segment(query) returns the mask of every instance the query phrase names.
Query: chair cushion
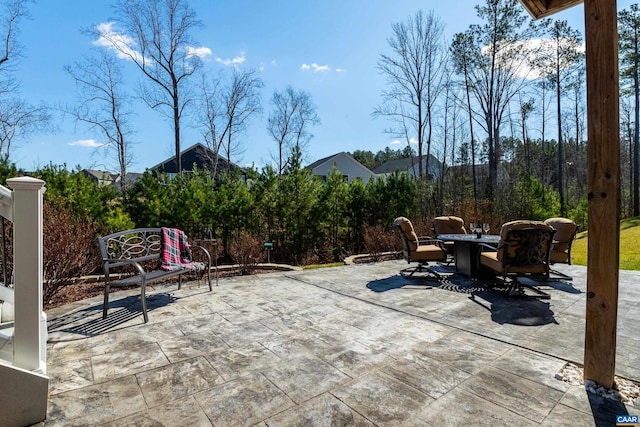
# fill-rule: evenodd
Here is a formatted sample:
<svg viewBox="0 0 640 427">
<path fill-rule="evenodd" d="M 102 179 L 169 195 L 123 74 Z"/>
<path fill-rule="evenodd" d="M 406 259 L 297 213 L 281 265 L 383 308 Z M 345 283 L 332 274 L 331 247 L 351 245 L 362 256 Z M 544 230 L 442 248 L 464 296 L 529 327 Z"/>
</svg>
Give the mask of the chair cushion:
<svg viewBox="0 0 640 427">
<path fill-rule="evenodd" d="M 497 259 L 497 252 L 481 252 L 479 259 L 481 265 L 501 274 L 516 273 L 546 274 L 546 268 L 544 265 L 528 266 L 507 266 L 505 271 L 503 273 L 502 261 Z"/>
<path fill-rule="evenodd" d="M 412 224 L 410 220 L 405 217 L 399 217 L 394 220 L 394 223 L 398 225 L 404 234 L 408 242 L 409 250 L 413 252 L 417 249 L 418 245 L 418 238 L 415 232 Z"/>
<path fill-rule="evenodd" d="M 498 272 L 502 272 L 502 261 L 497 259 L 497 252 L 481 252 L 479 258 L 480 264 L 493 270 Z"/>
<path fill-rule="evenodd" d="M 503 224 L 500 234 L 500 238 L 498 246 L 499 247 L 503 246 L 507 236 L 509 230 L 516 230 L 528 228 L 550 229 L 550 226 L 541 221 L 525 220 L 515 220 Z M 504 254 L 504 248 L 500 248 L 497 252 L 496 256 L 498 261 L 502 261 Z"/>
<path fill-rule="evenodd" d="M 556 229 L 556 233 L 554 236 L 554 240 L 553 251 L 565 252 L 569 249 L 569 244 L 573 238 L 577 228 L 577 226 L 575 222 L 567 218 L 550 218 L 544 221 L 544 223 L 549 225 Z M 564 259 L 560 261 L 554 261 L 557 262 L 567 262 L 568 254 L 565 254 Z"/>
<path fill-rule="evenodd" d="M 567 252 L 563 251 L 559 251 L 554 248 L 551 252 L 550 255 L 550 262 L 553 263 L 568 263 L 569 259 L 569 256 Z"/>
<path fill-rule="evenodd" d="M 455 216 L 440 216 L 433 219 L 433 228 L 436 234 L 467 234 L 467 231 L 464 225 L 464 222 L 462 218 Z"/>
<path fill-rule="evenodd" d="M 414 261 L 444 261 L 446 258 L 446 252 L 436 245 L 430 244 L 418 246 L 416 250 L 411 255 L 411 259 Z"/>
</svg>

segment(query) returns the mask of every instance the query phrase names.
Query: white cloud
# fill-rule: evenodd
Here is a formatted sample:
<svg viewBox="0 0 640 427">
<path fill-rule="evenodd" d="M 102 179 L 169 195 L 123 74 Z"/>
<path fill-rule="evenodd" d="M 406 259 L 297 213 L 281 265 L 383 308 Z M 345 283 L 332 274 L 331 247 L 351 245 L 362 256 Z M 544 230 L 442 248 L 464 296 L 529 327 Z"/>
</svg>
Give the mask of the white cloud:
<svg viewBox="0 0 640 427">
<path fill-rule="evenodd" d="M 334 70 L 338 73 L 345 72 L 343 71 L 346 71 L 341 68 L 337 68 Z"/>
<path fill-rule="evenodd" d="M 118 57 L 124 59 L 130 59 L 132 58 L 137 59 L 140 55 L 140 53 L 131 48 L 135 45 L 134 40 L 130 37 L 123 33 L 119 33 L 113 29 L 114 22 L 108 22 L 96 25 L 96 29 L 100 35 L 98 39 L 93 42 L 93 44 L 110 49 L 115 51 Z"/>
<path fill-rule="evenodd" d="M 206 47 L 187 47 L 186 50 L 187 57 L 196 56 L 194 57 L 204 58 L 211 55 L 212 53 L 211 49 L 210 49 Z"/>
<path fill-rule="evenodd" d="M 541 77 L 540 71 L 531 65 L 532 58 L 538 62 L 542 61 L 545 56 L 549 58 L 553 57 L 556 49 L 556 42 L 550 39 L 526 39 L 504 50 L 504 56 L 498 55 L 498 66 L 513 68 L 517 77 L 528 80 L 534 80 Z M 559 43 L 565 50 L 567 44 L 572 42 L 568 39 L 560 39 Z M 585 53 L 585 45 L 584 43 L 576 47 L 576 52 Z M 562 58 L 560 68 L 563 70 L 572 64 L 569 63 L 563 63 Z M 489 47 L 486 46 L 482 50 L 482 54 L 489 55 Z"/>
<path fill-rule="evenodd" d="M 220 63 L 226 66 L 236 66 L 241 64 L 245 62 L 246 60 L 246 56 L 244 52 L 241 52 L 241 54 L 231 59 L 223 59 L 219 57 L 216 58 L 215 61 Z"/>
<path fill-rule="evenodd" d="M 321 66 L 315 63 L 311 64 L 302 63 L 301 68 L 303 70 L 312 70 L 315 72 L 323 72 L 330 71 L 330 67 L 327 65 L 323 65 Z"/>
<path fill-rule="evenodd" d="M 398 145 L 405 144 L 405 142 L 398 139 L 397 139 L 390 141 L 390 145 Z M 409 143 L 412 144 L 417 144 L 417 139 L 412 137 L 412 138 L 409 139 Z"/>
<path fill-rule="evenodd" d="M 93 139 L 88 139 L 86 140 L 78 140 L 68 143 L 68 145 L 72 146 L 83 147 L 96 148 L 104 146 L 106 144 L 102 144 Z"/>
</svg>

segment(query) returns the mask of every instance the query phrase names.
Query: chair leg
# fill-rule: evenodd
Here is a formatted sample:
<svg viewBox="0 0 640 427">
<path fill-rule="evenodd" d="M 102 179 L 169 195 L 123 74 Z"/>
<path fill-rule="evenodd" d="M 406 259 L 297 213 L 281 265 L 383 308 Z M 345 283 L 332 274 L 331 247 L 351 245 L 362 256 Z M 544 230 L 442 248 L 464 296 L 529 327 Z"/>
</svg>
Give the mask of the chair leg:
<svg viewBox="0 0 640 427">
<path fill-rule="evenodd" d="M 440 281 L 443 277 L 441 275 L 433 270 L 426 264 L 420 264 L 415 267 L 411 267 L 401 270 L 400 274 L 404 277 L 407 278 L 425 279 L 432 280 Z M 426 273 L 426 276 L 414 276 L 415 273 Z"/>
<path fill-rule="evenodd" d="M 557 278 L 565 280 L 573 280 L 573 277 L 565 274 L 559 271 L 554 269 L 550 269 L 549 271 L 550 275 L 550 279 L 555 279 Z"/>
<path fill-rule="evenodd" d="M 106 283 L 104 291 L 103 310 L 103 314 L 102 319 L 106 319 L 108 311 L 109 299 L 110 286 Z"/>
<path fill-rule="evenodd" d="M 144 280 L 141 284 L 141 306 L 143 315 L 144 323 L 148 323 L 148 318 L 146 302 L 146 284 Z"/>
<path fill-rule="evenodd" d="M 496 292 L 506 297 L 513 298 L 527 298 L 550 299 L 550 295 L 534 286 L 523 283 L 516 277 L 504 277 L 496 279 L 503 283 L 499 284 L 491 285 L 487 283 L 487 287 L 491 290 Z M 525 293 L 525 288 L 531 290 L 534 295 Z M 497 287 L 503 289 L 494 289 Z M 506 286 L 506 290 L 502 290 L 505 288 Z"/>
<path fill-rule="evenodd" d="M 534 286 L 520 282 L 517 277 L 513 279 L 507 293 L 507 297 L 529 298 L 550 299 L 550 295 Z M 530 289 L 535 295 L 525 294 L 524 288 Z"/>
</svg>

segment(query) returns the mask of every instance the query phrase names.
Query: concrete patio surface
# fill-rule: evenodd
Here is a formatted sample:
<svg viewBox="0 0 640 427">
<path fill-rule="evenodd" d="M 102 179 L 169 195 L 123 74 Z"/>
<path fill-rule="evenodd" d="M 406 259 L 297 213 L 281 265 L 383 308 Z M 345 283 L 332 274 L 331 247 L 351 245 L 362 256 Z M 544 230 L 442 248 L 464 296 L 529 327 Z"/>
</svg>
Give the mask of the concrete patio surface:
<svg viewBox="0 0 640 427">
<path fill-rule="evenodd" d="M 46 426 L 481 426 L 616 426 L 616 415 L 639 415 L 640 409 L 586 392 L 584 386 L 570 385 L 554 378 L 567 361 L 582 364 L 584 347 L 586 267 L 562 266 L 558 269 L 575 277 L 573 281 L 552 281 L 539 285 L 552 296 L 549 300 L 507 298 L 445 267 L 439 267 L 446 277 L 440 282 L 405 279 L 397 273 L 408 265 L 403 260 L 221 279 L 211 293 L 203 283 L 189 282 L 179 291 L 175 284 L 155 286 L 148 299 L 149 323 L 142 323 L 138 289 L 112 294 L 108 319 L 102 320 L 102 299 L 98 297 L 49 311 L 48 372 L 51 392 Z M 640 382 L 640 272 L 620 272 L 616 375 Z"/>
</svg>

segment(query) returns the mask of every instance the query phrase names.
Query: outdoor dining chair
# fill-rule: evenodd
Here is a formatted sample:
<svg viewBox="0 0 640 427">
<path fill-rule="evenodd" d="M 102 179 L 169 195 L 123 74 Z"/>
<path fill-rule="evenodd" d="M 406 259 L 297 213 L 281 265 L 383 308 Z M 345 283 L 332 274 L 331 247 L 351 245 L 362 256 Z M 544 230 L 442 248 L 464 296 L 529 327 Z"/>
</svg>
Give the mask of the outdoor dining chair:
<svg viewBox="0 0 640 427">
<path fill-rule="evenodd" d="M 579 228 L 573 220 L 566 218 L 557 217 L 545 220 L 544 223 L 553 227 L 556 231 L 553 242 L 550 258 L 551 264 L 560 263 L 571 264 L 571 247 Z M 552 274 L 566 280 L 572 280 L 572 277 L 551 268 L 551 274 Z"/>
<path fill-rule="evenodd" d="M 433 235 L 436 236 L 446 234 L 469 234 L 465 227 L 465 223 L 463 219 L 457 216 L 438 216 L 433 219 L 432 226 Z M 454 261 L 454 242 L 449 241 L 445 241 L 444 246 L 448 256 L 447 259 L 447 263 Z"/>
<path fill-rule="evenodd" d="M 504 223 L 501 229 L 500 238 L 497 249 L 486 246 L 479 255 L 479 264 L 501 276 L 503 283 L 507 285 L 507 296 L 527 296 L 524 291 L 525 286 L 535 292 L 537 297 L 548 299 L 550 295 L 533 286 L 523 284 L 519 278 L 524 277 L 536 279 L 548 280 L 550 271 L 550 257 L 553 237 L 556 232 L 554 228 L 540 221 L 532 221 L 520 220 Z"/>
<path fill-rule="evenodd" d="M 441 279 L 441 276 L 429 266 L 429 262 L 441 262 L 446 260 L 446 251 L 441 241 L 427 236 L 418 237 L 410 220 L 405 217 L 399 217 L 394 220 L 393 224 L 401 242 L 402 250 L 404 259 L 409 263 L 417 263 L 417 266 L 404 269 L 400 273 L 405 277 L 413 277 L 415 273 L 426 273 L 426 278 L 437 279 Z"/>
</svg>

